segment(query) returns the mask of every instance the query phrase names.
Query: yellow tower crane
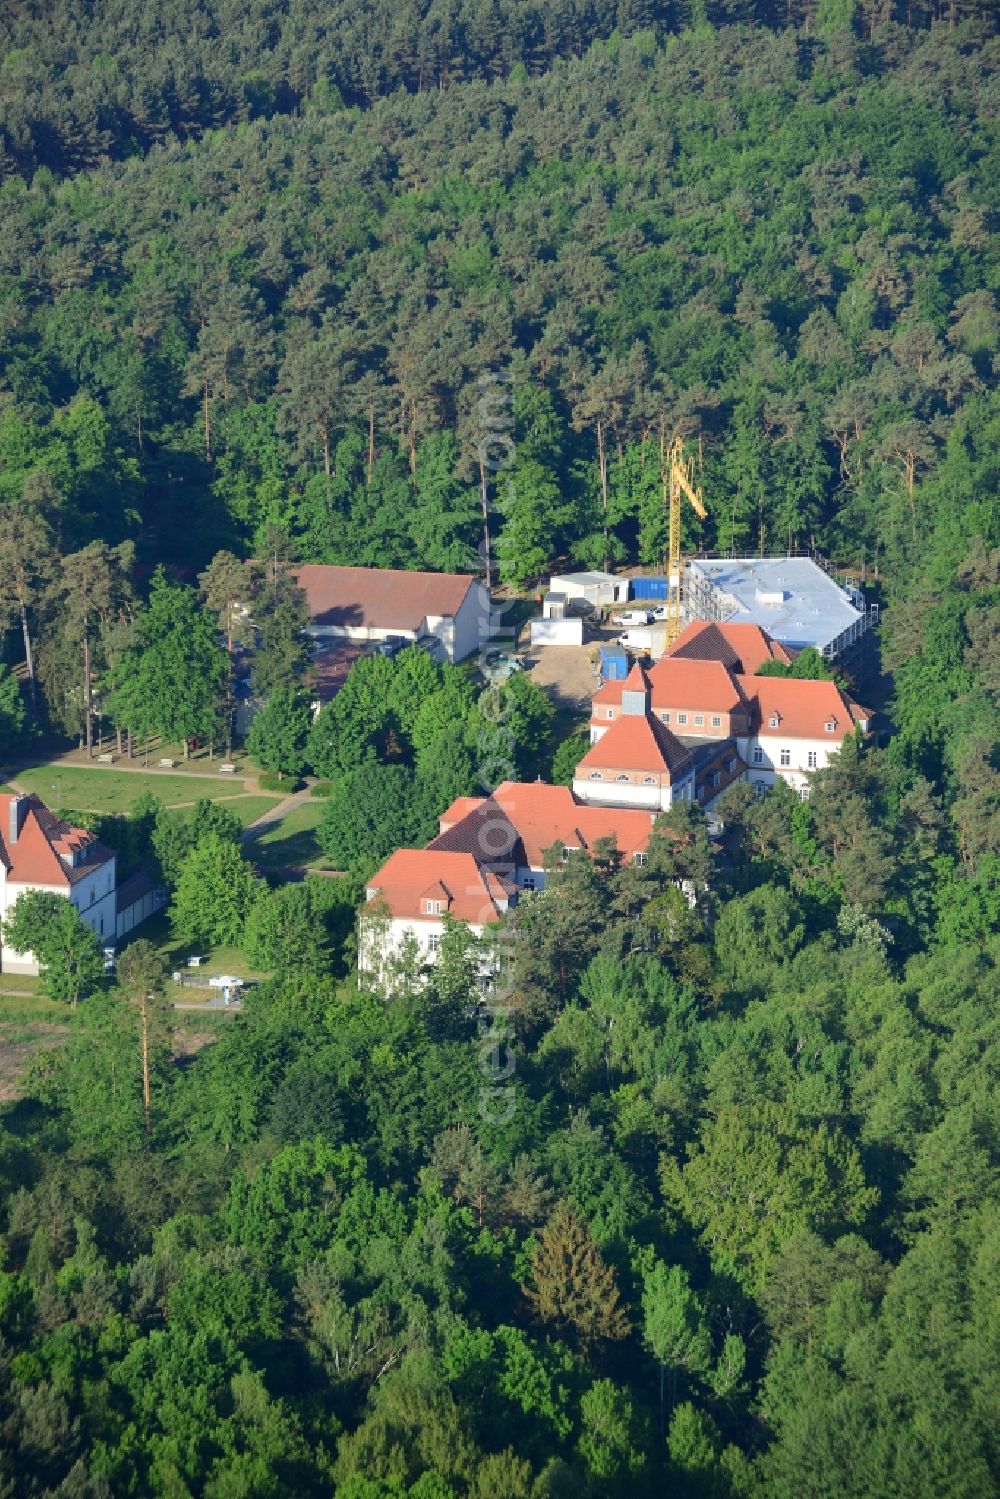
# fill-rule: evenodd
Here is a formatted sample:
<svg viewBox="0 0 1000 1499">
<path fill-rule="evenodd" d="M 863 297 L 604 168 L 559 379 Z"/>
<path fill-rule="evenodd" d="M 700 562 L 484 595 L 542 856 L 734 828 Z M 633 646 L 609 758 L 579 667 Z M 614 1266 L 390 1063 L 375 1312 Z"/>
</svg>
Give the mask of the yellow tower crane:
<svg viewBox="0 0 1000 1499">
<path fill-rule="evenodd" d="M 681 529 L 681 499 L 685 496 L 701 519 L 708 518 L 701 490 L 694 485 L 695 457 L 686 455 L 682 438 L 676 435 L 668 448 L 661 430 L 660 454 L 665 506 L 669 508 L 669 550 L 667 580 L 666 647 L 670 647 L 681 632 L 681 566 L 680 551 Z"/>
</svg>

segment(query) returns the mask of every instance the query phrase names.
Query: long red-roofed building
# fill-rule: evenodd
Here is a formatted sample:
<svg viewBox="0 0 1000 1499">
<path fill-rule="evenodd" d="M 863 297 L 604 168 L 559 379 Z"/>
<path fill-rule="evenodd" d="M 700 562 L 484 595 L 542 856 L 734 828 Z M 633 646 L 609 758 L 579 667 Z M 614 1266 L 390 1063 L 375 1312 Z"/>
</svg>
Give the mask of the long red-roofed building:
<svg viewBox="0 0 1000 1499">
<path fill-rule="evenodd" d="M 491 607 L 489 591 L 472 575 L 306 563 L 293 574 L 304 592 L 310 616 L 309 633 L 319 642 L 328 646 L 334 640 L 377 641 L 393 636 L 412 641 L 436 642 L 441 652 L 451 661 L 461 660 L 487 643 L 491 629 Z"/>
</svg>

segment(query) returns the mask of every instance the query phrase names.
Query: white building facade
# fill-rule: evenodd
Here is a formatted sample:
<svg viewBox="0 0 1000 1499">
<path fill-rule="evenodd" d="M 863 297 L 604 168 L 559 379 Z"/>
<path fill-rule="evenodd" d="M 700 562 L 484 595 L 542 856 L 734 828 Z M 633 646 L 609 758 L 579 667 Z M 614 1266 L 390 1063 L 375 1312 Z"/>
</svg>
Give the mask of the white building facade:
<svg viewBox="0 0 1000 1499">
<path fill-rule="evenodd" d="M 6 921 L 22 893 L 35 890 L 50 892 L 70 900 L 98 938 L 112 945 L 118 936 L 116 856 L 85 829 L 74 828 L 55 817 L 37 797 L 25 795 L 0 796 L 0 922 Z M 8 947 L 5 939 L 0 950 L 0 969 L 9 972 L 36 974 L 39 968 L 33 953 L 21 954 Z"/>
</svg>

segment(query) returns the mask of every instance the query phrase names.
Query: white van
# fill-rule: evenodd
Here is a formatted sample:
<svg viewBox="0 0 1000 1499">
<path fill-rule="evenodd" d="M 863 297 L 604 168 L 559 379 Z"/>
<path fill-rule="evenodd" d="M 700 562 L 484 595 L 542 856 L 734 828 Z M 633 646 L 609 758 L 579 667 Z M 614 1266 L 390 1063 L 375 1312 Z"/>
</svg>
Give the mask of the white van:
<svg viewBox="0 0 1000 1499">
<path fill-rule="evenodd" d="M 651 611 L 646 609 L 630 609 L 612 617 L 612 623 L 626 628 L 647 625 L 652 621 Z"/>
</svg>

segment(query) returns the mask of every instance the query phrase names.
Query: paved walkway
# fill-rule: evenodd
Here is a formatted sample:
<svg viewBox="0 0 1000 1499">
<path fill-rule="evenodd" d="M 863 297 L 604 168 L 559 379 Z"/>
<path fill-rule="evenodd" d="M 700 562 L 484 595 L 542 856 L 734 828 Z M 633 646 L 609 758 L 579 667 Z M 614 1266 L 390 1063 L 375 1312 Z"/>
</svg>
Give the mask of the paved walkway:
<svg viewBox="0 0 1000 1499">
<path fill-rule="evenodd" d="M 252 842 L 259 837 L 269 828 L 282 820 L 296 807 L 310 799 L 310 784 L 307 784 L 303 789 L 286 797 L 264 812 L 244 830 L 242 837 L 244 843 Z"/>
</svg>

